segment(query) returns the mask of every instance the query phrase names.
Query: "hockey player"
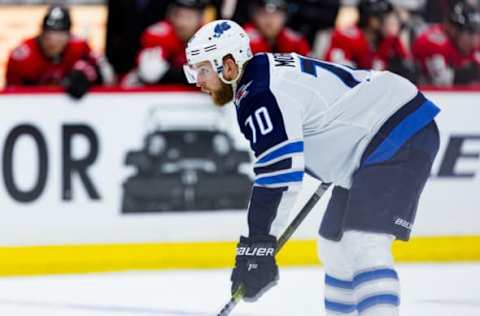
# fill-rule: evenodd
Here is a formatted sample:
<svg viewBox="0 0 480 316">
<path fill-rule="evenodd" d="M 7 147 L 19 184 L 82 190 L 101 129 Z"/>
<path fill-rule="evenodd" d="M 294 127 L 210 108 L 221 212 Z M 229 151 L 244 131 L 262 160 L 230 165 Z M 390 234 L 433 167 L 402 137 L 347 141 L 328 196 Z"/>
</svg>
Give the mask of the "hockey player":
<svg viewBox="0 0 480 316">
<path fill-rule="evenodd" d="M 253 0 L 251 6 L 251 13 L 252 21 L 243 26 L 250 38 L 250 42 L 253 53 L 264 52 L 272 52 L 281 53 L 294 52 L 305 55 L 310 54 L 310 47 L 306 39 L 300 34 L 294 31 L 286 26 L 288 5 L 286 1 L 282 0 Z"/>
<path fill-rule="evenodd" d="M 372 68 L 376 70 L 392 70 L 410 79 L 414 79 L 415 71 L 410 53 L 407 48 L 400 39 L 401 23 L 400 19 L 392 4 L 387 0 L 361 0 L 358 5 L 359 19 L 358 24 L 346 28 L 336 30 L 331 34 L 330 45 L 326 53 L 325 60 L 348 65 L 360 68 L 368 69 Z"/>
<path fill-rule="evenodd" d="M 412 50 L 415 57 L 422 67 L 424 83 L 434 84 L 440 86 L 448 86 L 454 84 L 480 83 L 480 11 L 464 2 L 459 2 L 454 7 L 446 23 L 434 25 L 423 32 L 416 40 L 413 45 Z"/>
<path fill-rule="evenodd" d="M 253 57 L 249 47 L 248 35 L 237 23 L 227 20 L 209 22 L 199 30 L 188 44 L 186 51 L 188 63 L 184 67 L 187 78 L 211 96 L 216 105 L 222 106 L 232 101 L 236 108 L 239 127 L 248 140 L 257 160 L 254 165 L 255 179 L 248 210 L 249 235 L 240 237 L 237 250 L 236 263 L 231 276 L 233 293 L 241 283 L 246 287 L 245 300 L 254 300 L 278 280 L 278 270 L 274 255 L 278 237 L 287 224 L 289 211 L 293 206 L 305 173 L 325 182 L 334 184 L 333 193 L 321 225 L 319 246 L 321 259 L 325 265 L 325 305 L 328 315 L 397 315 L 400 297 L 398 276 L 394 268 L 391 246 L 394 239 L 408 240 L 415 216 L 418 200 L 429 174 L 439 143 L 438 131 L 434 119 L 439 109 L 419 92 L 408 80 L 386 71 L 355 70 L 345 66 L 321 61 L 296 54 L 258 54 Z"/>
<path fill-rule="evenodd" d="M 167 19 L 154 24 L 145 30 L 141 36 L 141 49 L 138 55 L 137 62 L 137 67 L 128 74 L 122 81 L 122 86 L 128 86 L 151 85 L 163 83 L 172 84 L 186 83 L 182 68 L 186 61 L 185 52 L 186 43 L 201 26 L 203 22 L 203 12 L 205 5 L 203 0 L 174 0 L 168 10 Z"/>
<path fill-rule="evenodd" d="M 28 39 L 12 50 L 9 57 L 6 74 L 6 87 L 23 86 L 63 86 L 68 94 L 74 98 L 81 98 L 93 84 L 113 83 L 113 71 L 106 61 L 94 56 L 87 42 L 70 33 L 71 19 L 67 8 L 57 5 L 53 5 L 48 10 L 43 21 L 40 35 Z"/>
</svg>

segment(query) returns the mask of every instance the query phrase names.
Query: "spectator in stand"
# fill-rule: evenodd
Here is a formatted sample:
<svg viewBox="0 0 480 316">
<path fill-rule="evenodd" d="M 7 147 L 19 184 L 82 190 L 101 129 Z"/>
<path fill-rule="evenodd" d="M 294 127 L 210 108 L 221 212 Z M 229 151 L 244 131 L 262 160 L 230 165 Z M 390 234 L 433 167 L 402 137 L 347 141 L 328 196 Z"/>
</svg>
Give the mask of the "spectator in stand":
<svg viewBox="0 0 480 316">
<path fill-rule="evenodd" d="M 402 27 L 400 19 L 392 4 L 387 0 L 360 0 L 358 5 L 359 19 L 357 24 L 342 30 L 337 30 L 332 34 L 330 46 L 327 50 L 325 58 L 326 60 L 361 68 L 380 70 L 390 70 L 416 82 L 416 72 L 410 53 L 405 44 L 401 40 L 400 35 Z"/>
<path fill-rule="evenodd" d="M 250 8 L 249 10 L 251 0 L 215 0 L 211 1 L 215 6 L 218 14 L 217 15 L 218 19 L 227 19 L 236 21 L 238 24 L 243 25 L 249 21 L 250 17 Z"/>
<path fill-rule="evenodd" d="M 53 5 L 48 10 L 43 20 L 40 34 L 24 41 L 17 47 L 12 50 L 9 57 L 6 74 L 6 84 L 7 88 L 18 86 L 62 86 L 71 97 L 78 99 L 82 97 L 92 85 L 106 83 L 113 84 L 113 71 L 106 61 L 95 56 L 86 41 L 75 36 L 70 32 L 71 22 L 69 11 L 65 6 Z"/>
<path fill-rule="evenodd" d="M 306 39 L 286 26 L 288 9 L 287 1 L 281 0 L 254 0 L 251 6 L 251 12 L 252 22 L 246 24 L 244 28 L 249 36 L 252 50 L 253 53 L 264 52 L 284 53 L 295 52 L 307 56 L 310 52 L 310 47 Z"/>
<path fill-rule="evenodd" d="M 312 47 L 312 55 L 317 56 L 324 56 L 332 30 L 334 30 L 336 21 L 340 7 L 340 0 L 297 0 L 291 2 L 292 12 L 289 19 L 288 24 L 291 28 L 299 32 L 306 37 L 309 43 Z"/>
<path fill-rule="evenodd" d="M 480 83 L 480 12 L 474 7 L 465 2 L 458 2 L 453 8 L 448 19 L 442 24 L 433 25 L 429 28 L 416 39 L 413 45 L 412 50 L 415 57 L 422 67 L 423 83 L 441 86 L 449 86 L 453 84 L 463 84 Z"/>
<path fill-rule="evenodd" d="M 167 16 L 166 20 L 158 22 L 149 27 L 142 33 L 140 41 L 142 47 L 137 58 L 137 67 L 130 72 L 122 81 L 122 85 L 128 87 L 162 84 L 188 84 L 183 73 L 183 65 L 186 63 L 185 48 L 188 41 L 203 24 L 203 13 L 206 5 L 204 0 L 174 0 L 168 8 Z"/>
<path fill-rule="evenodd" d="M 140 36 L 145 29 L 154 23 L 164 19 L 167 7 L 171 1 L 169 0 L 108 0 L 108 7 L 107 28 L 106 41 L 106 55 L 119 77 L 122 77 L 128 72 L 135 67 L 137 53 L 140 48 Z"/>
</svg>

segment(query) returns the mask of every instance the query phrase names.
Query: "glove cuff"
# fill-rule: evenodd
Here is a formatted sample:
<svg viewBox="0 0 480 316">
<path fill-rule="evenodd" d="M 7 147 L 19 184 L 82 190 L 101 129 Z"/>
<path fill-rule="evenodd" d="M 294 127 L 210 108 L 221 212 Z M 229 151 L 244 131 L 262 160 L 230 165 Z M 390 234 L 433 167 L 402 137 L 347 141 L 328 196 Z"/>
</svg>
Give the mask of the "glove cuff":
<svg viewBox="0 0 480 316">
<path fill-rule="evenodd" d="M 271 243 L 275 243 L 277 242 L 277 238 L 275 236 L 271 235 L 253 235 L 246 237 L 244 236 L 240 236 L 240 243 L 255 243 L 262 242 Z"/>
</svg>

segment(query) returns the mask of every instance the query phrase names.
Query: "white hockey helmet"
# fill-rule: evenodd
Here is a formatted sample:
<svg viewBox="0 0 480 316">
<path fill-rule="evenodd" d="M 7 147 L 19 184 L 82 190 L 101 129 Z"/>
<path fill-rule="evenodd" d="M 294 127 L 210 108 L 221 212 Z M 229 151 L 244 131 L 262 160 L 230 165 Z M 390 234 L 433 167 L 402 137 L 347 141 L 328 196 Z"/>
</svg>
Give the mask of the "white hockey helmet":
<svg viewBox="0 0 480 316">
<path fill-rule="evenodd" d="M 248 35 L 243 28 L 236 23 L 230 20 L 217 20 L 209 23 L 200 28 L 188 42 L 186 50 L 187 64 L 183 66 L 185 74 L 189 83 L 196 83 L 197 79 L 197 73 L 192 66 L 200 62 L 209 61 L 221 80 L 229 84 L 234 83 L 239 77 L 244 63 L 253 57 L 250 45 L 250 41 Z M 231 53 L 240 70 L 238 77 L 233 80 L 228 81 L 223 76 L 223 58 Z"/>
</svg>

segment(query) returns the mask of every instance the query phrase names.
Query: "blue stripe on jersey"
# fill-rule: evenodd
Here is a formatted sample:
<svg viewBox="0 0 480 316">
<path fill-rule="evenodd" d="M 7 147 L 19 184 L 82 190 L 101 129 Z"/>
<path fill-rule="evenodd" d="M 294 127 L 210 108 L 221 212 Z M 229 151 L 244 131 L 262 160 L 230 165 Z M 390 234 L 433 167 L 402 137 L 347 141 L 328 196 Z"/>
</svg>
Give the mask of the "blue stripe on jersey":
<svg viewBox="0 0 480 316">
<path fill-rule="evenodd" d="M 356 309 L 356 305 L 352 304 L 348 304 L 335 302 L 325 299 L 325 307 L 327 310 L 334 311 L 340 313 L 346 314 L 354 312 Z"/>
<path fill-rule="evenodd" d="M 379 305 L 392 305 L 397 306 L 400 304 L 400 300 L 398 296 L 397 295 L 389 294 L 382 294 L 378 295 L 375 295 L 367 298 L 361 301 L 357 304 L 357 309 L 359 313 L 361 313 L 367 309 L 374 306 Z"/>
<path fill-rule="evenodd" d="M 302 171 L 294 171 L 296 172 L 292 172 L 284 173 L 272 176 L 266 176 L 255 180 L 255 184 L 262 185 L 266 185 L 277 184 L 295 182 L 301 182 L 303 179 L 304 172 Z"/>
<path fill-rule="evenodd" d="M 441 110 L 430 101 L 425 99 L 425 100 L 415 111 L 411 113 L 398 123 L 388 135 L 364 161 L 363 164 L 364 166 L 385 161 L 393 157 L 400 147 L 411 137 L 421 129 L 430 123 Z"/>
<path fill-rule="evenodd" d="M 398 276 L 396 271 L 392 269 L 386 268 L 384 269 L 380 269 L 369 271 L 363 272 L 355 276 L 353 280 L 353 287 L 357 287 L 363 283 L 375 280 L 382 279 L 397 279 L 398 281 Z"/>
<path fill-rule="evenodd" d="M 302 153 L 304 149 L 304 142 L 302 141 L 296 141 L 298 142 L 288 143 L 274 150 L 263 157 L 256 162 L 259 163 L 264 163 L 280 157 L 286 155 L 294 153 Z"/>
<path fill-rule="evenodd" d="M 290 169 L 292 166 L 292 158 L 287 158 L 266 166 L 262 167 L 254 167 L 254 171 L 256 175 L 260 175 L 262 174 L 269 173 L 277 171 Z"/>
<path fill-rule="evenodd" d="M 352 281 L 347 281 L 338 279 L 326 274 L 325 277 L 325 284 L 329 286 L 345 289 L 352 289 L 354 288 L 353 283 Z"/>
<path fill-rule="evenodd" d="M 283 193 L 288 188 L 266 188 L 254 186 L 252 192 L 248 213 L 249 236 L 258 235 L 265 235 L 270 233 L 271 225 L 276 216 L 278 207 L 280 203 Z"/>
</svg>

